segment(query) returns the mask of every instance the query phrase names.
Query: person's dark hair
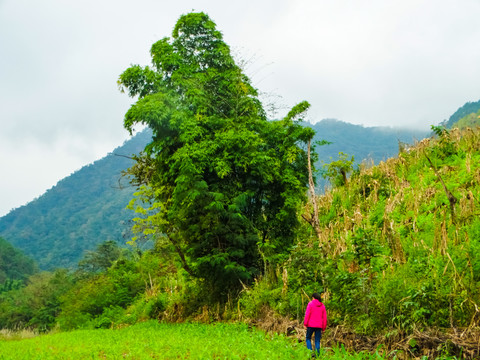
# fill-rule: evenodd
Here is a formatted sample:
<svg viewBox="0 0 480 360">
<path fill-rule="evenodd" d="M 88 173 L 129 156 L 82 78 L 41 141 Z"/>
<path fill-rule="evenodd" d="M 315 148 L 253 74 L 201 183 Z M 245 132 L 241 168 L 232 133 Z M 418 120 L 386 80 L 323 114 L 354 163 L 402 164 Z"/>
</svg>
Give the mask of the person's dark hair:
<svg viewBox="0 0 480 360">
<path fill-rule="evenodd" d="M 321 301 L 321 294 L 317 293 L 313 293 L 312 296 L 314 298 L 318 300 L 319 301 Z"/>
</svg>

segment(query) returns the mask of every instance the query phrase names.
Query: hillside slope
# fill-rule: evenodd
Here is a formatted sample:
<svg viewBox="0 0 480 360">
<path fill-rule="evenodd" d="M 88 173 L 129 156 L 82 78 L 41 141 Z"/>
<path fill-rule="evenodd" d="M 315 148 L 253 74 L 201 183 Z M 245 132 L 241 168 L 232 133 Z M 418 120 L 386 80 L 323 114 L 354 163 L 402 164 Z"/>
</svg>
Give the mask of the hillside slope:
<svg viewBox="0 0 480 360">
<path fill-rule="evenodd" d="M 455 113 L 451 115 L 449 119 L 442 122 L 440 125 L 445 127 L 449 129 L 455 126 L 456 123 L 461 119 L 469 115 L 470 114 L 475 113 L 480 110 L 480 100 L 479 100 L 475 102 L 468 102 L 458 109 L 457 109 Z"/>
<path fill-rule="evenodd" d="M 429 138 L 376 166 L 363 168 L 351 175 L 347 184 L 333 189 L 317 197 L 319 219 L 318 236 L 312 235 L 308 241 L 302 240 L 291 255 L 291 266 L 288 270 L 293 284 L 298 282 L 312 292 L 319 284 L 327 290 L 326 295 L 333 324 L 342 324 L 348 318 L 348 325 L 360 332 L 374 333 L 384 329 L 393 328 L 405 331 L 426 327 L 450 328 L 476 326 L 480 323 L 480 291 L 480 127 L 475 130 L 469 128 L 462 131 L 457 129 L 440 131 L 437 138 Z M 300 278 L 298 274 L 310 274 L 310 282 Z M 309 210 L 303 217 L 309 219 L 312 215 Z"/>
</svg>

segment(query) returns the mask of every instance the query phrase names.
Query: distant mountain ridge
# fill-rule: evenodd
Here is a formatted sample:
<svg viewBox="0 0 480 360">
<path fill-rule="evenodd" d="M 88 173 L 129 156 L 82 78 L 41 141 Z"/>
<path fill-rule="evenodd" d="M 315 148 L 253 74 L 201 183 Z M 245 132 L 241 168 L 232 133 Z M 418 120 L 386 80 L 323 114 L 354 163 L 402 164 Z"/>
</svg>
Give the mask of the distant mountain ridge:
<svg viewBox="0 0 480 360">
<path fill-rule="evenodd" d="M 132 160 L 120 155 L 128 156 L 139 153 L 151 139 L 151 130 L 146 129 L 136 135 L 105 157 L 86 166 L 60 181 L 40 197 L 0 218 L 0 236 L 35 260 L 41 269 L 52 269 L 58 267 L 72 268 L 76 266 L 86 250 L 91 250 L 104 241 L 111 240 L 123 245 L 129 240 L 131 220 L 136 215 L 126 207 L 136 190 L 130 186 L 127 179 L 121 177 L 121 172 L 131 166 Z M 398 154 L 398 142 L 411 143 L 428 135 L 426 131 L 405 130 L 354 125 L 331 119 L 326 119 L 314 125 L 306 124 L 317 131 L 315 140 L 327 140 L 333 144 L 318 147 L 319 158 L 318 169 L 323 164 L 336 160 L 340 151 L 354 156 L 357 163 L 365 159 L 371 159 L 376 163 Z"/>
<path fill-rule="evenodd" d="M 355 163 L 359 163 L 365 160 L 373 160 L 375 164 L 398 154 L 398 150 L 399 142 L 409 144 L 421 140 L 428 135 L 428 131 L 383 127 L 366 127 L 359 125 L 355 125 L 333 119 L 324 119 L 311 127 L 316 130 L 316 140 L 323 139 L 331 142 L 330 145 L 322 146 L 317 148 L 320 160 L 329 163 L 331 156 L 335 160 L 340 152 L 355 156 Z"/>
</svg>

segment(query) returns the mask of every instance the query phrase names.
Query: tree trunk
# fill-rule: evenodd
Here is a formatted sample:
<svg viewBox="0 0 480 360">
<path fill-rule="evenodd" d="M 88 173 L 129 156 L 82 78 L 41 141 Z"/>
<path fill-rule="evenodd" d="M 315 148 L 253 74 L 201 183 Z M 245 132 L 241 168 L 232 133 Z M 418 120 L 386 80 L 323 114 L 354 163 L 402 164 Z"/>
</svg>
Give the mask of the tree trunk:
<svg viewBox="0 0 480 360">
<path fill-rule="evenodd" d="M 313 209 L 313 214 L 310 223 L 314 229 L 316 233 L 319 240 L 321 240 L 321 230 L 319 225 L 318 210 L 316 199 L 315 190 L 315 185 L 313 180 L 313 176 L 311 162 L 311 139 L 309 139 L 308 144 L 307 153 L 308 169 L 309 183 L 309 187 Z"/>
</svg>

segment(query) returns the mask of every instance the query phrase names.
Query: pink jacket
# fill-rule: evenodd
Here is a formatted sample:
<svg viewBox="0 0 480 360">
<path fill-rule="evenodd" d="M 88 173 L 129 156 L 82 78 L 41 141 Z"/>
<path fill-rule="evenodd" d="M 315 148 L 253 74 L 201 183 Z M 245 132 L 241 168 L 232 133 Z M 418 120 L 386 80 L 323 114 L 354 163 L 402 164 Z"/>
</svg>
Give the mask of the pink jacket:
<svg viewBox="0 0 480 360">
<path fill-rule="evenodd" d="M 322 328 L 323 331 L 325 331 L 327 324 L 327 315 L 325 307 L 323 303 L 316 299 L 314 299 L 308 303 L 307 307 L 304 321 L 304 325 L 308 327 Z"/>
</svg>

